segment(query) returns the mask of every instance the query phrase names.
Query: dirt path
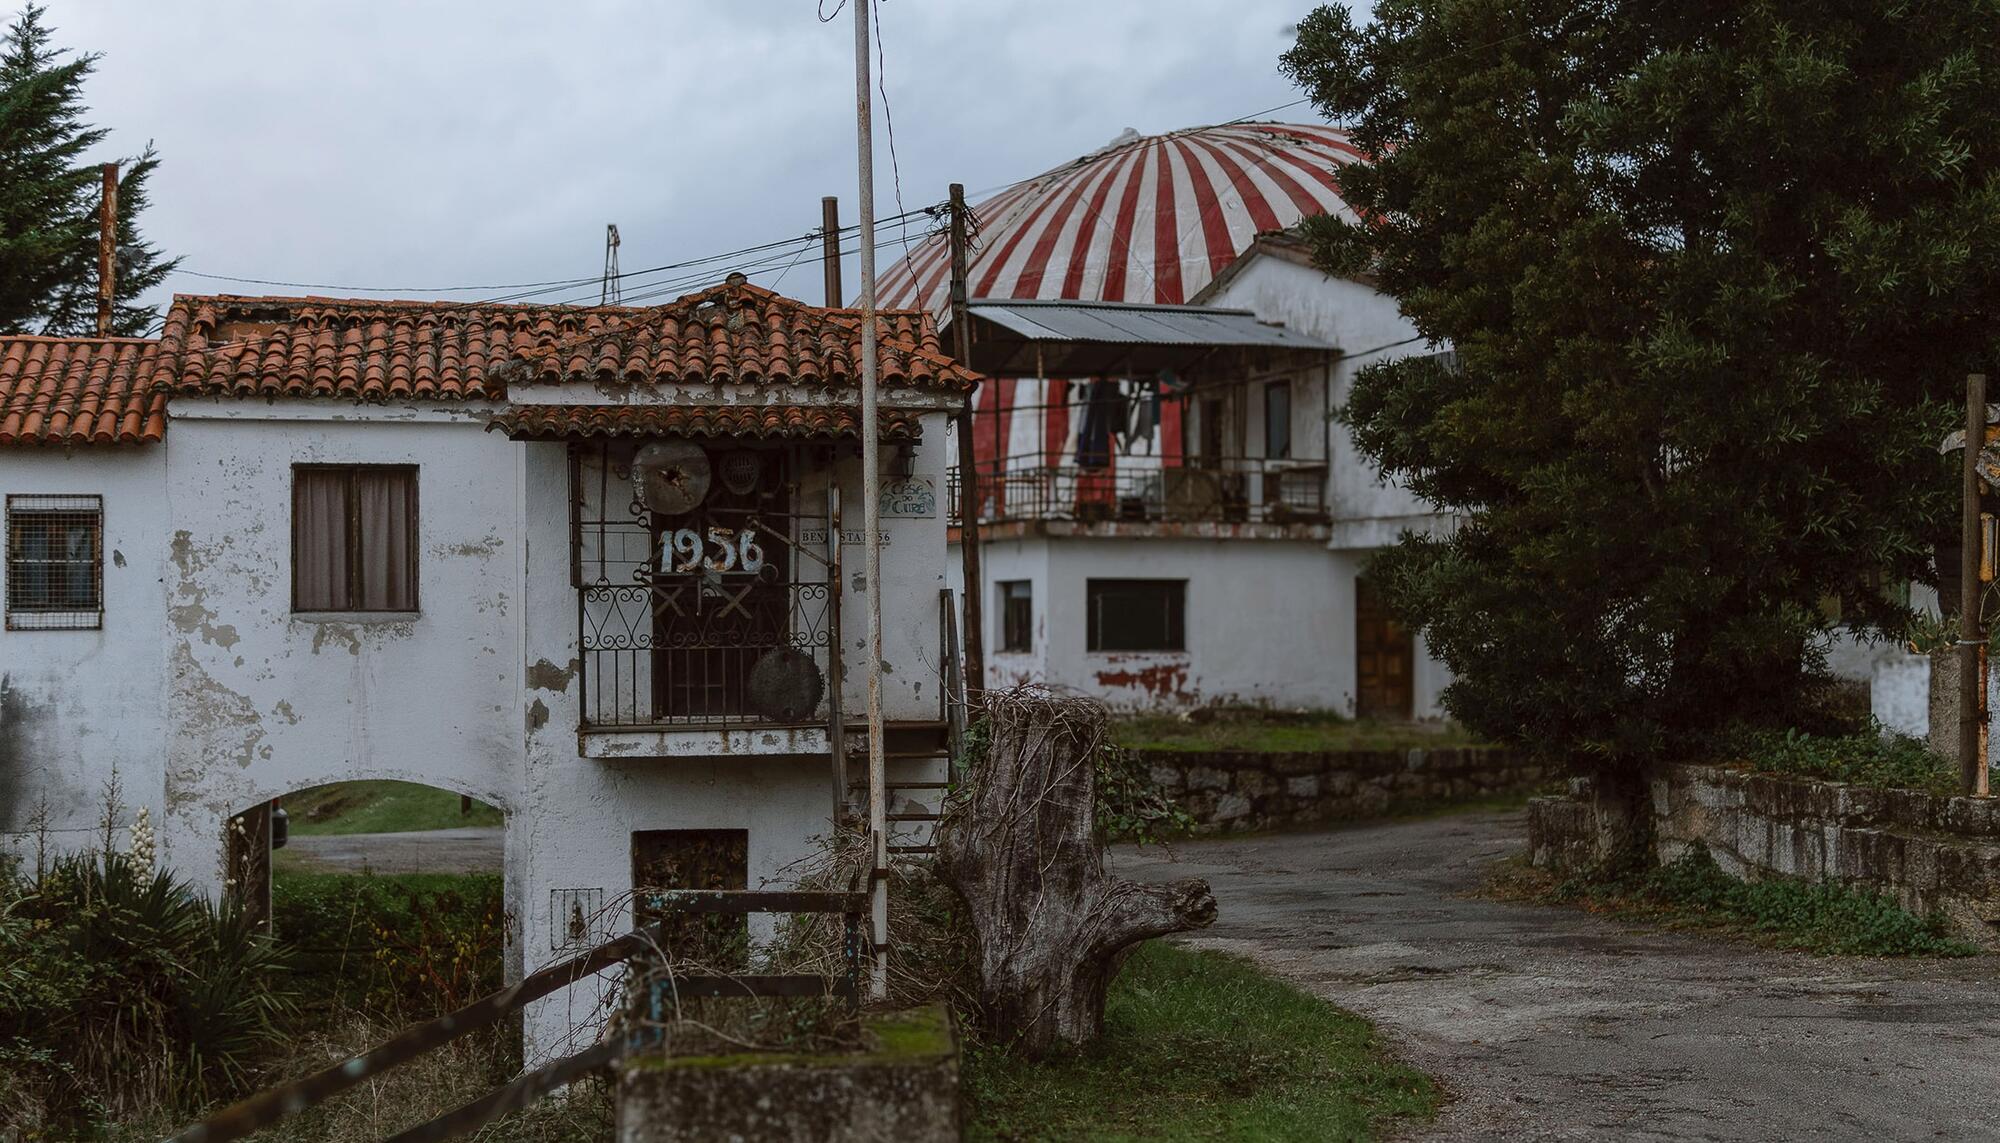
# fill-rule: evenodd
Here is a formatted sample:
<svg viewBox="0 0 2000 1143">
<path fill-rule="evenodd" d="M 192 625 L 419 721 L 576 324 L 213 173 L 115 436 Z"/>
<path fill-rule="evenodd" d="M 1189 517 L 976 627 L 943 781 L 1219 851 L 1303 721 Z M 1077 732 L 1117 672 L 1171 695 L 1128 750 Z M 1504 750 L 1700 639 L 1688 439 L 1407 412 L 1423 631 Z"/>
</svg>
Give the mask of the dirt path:
<svg viewBox="0 0 2000 1143">
<path fill-rule="evenodd" d="M 1435 1125 L 1418 1133 L 1430 1139 L 1979 1139 L 2000 1137 L 2000 969 L 1992 957 L 1932 962 L 1817 957 L 1768 951 L 1728 940 L 1646 931 L 1579 911 L 1471 899 L 1488 863 L 1522 848 L 1523 818 L 1517 813 L 1468 815 L 1320 833 L 1197 842 L 1177 847 L 1178 863 L 1153 850 L 1116 852 L 1117 871 L 1141 879 L 1206 876 L 1220 904 L 1220 920 L 1193 943 L 1241 953 L 1331 1001 L 1375 1020 L 1406 1057 L 1438 1078 L 1453 1098 Z"/>
<path fill-rule="evenodd" d="M 314 872 L 372 872 L 380 874 L 500 872 L 502 865 L 502 827 L 491 826 L 422 831 L 290 837 L 286 848 L 277 852 L 279 866 Z"/>
</svg>

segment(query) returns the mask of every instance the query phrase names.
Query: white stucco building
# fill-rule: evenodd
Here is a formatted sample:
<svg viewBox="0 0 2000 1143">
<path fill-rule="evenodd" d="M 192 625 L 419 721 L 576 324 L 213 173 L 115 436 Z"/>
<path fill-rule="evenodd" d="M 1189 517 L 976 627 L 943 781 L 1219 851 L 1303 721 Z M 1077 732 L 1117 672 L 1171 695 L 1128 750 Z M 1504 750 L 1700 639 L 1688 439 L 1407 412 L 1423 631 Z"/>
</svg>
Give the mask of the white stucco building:
<svg viewBox="0 0 2000 1143">
<path fill-rule="evenodd" d="M 852 379 L 860 321 L 736 282 L 651 310 L 280 298 L 176 297 L 159 341 L 0 338 L 0 493 L 6 496 L 5 631 L 0 633 L 0 834 L 16 853 L 33 846 L 42 805 L 54 845 L 85 847 L 114 773 L 126 808 L 150 807 L 165 864 L 212 892 L 222 890 L 226 823 L 257 817 L 285 793 L 342 779 L 397 778 L 473 795 L 504 810 L 510 977 L 630 925 L 634 888 L 664 883 L 647 871 L 696 868 L 708 888 L 772 883 L 828 833 L 841 780 L 834 747 L 865 747 L 865 592 L 881 590 L 891 782 L 940 778 L 945 750 L 945 426 L 973 379 L 939 353 L 928 318 L 893 312 L 883 318 L 884 584 L 860 577 L 860 425 Z M 552 996 L 529 1011 L 531 1057 L 559 1050 L 596 1018 L 596 988 Z"/>
</svg>

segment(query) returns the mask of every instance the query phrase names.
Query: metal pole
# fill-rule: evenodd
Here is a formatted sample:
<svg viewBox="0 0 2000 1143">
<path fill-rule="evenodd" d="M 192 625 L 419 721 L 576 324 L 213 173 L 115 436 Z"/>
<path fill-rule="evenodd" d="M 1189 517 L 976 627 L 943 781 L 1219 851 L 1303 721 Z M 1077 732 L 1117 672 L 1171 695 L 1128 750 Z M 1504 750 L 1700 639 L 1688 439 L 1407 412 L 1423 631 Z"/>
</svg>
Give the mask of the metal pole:
<svg viewBox="0 0 2000 1143">
<path fill-rule="evenodd" d="M 871 890 L 873 962 L 870 987 L 874 999 L 886 998 L 888 931 L 885 733 L 882 706 L 882 590 L 880 568 L 878 365 L 876 319 L 872 158 L 872 108 L 870 96 L 869 27 L 871 0 L 854 0 L 860 237 L 861 393 L 864 546 L 869 653 L 867 659 L 869 821 L 874 871 Z"/>
<path fill-rule="evenodd" d="M 100 237 L 98 257 L 98 303 L 96 319 L 96 333 L 99 338 L 112 336 L 115 290 L 115 257 L 117 222 L 118 163 L 102 163 L 102 195 L 100 209 Z"/>
<path fill-rule="evenodd" d="M 1967 401 L 1963 473 L 1960 569 L 1960 613 L 1958 647 L 1959 693 L 1959 752 L 1961 792 L 1970 796 L 1977 789 L 1979 772 L 1985 764 L 1979 753 L 1983 696 L 1980 692 L 1979 652 L 1983 634 L 1979 615 L 1982 584 L 1979 577 L 1981 543 L 1979 455 L 1985 436 L 1985 375 L 1969 374 L 1966 379 Z"/>
<path fill-rule="evenodd" d="M 844 304 L 841 276 L 840 231 L 838 201 L 836 196 L 824 196 L 822 200 L 823 268 L 825 291 L 825 305 L 830 308 L 841 308 Z"/>
<path fill-rule="evenodd" d="M 984 687 L 983 652 L 983 614 L 984 592 L 981 563 L 977 461 L 973 427 L 976 390 L 966 395 L 966 409 L 956 417 L 959 494 L 960 541 L 964 582 L 963 599 L 964 627 L 962 634 L 964 684 L 968 703 Z M 968 287 L 967 212 L 962 184 L 952 182 L 949 189 L 950 210 L 951 298 L 954 356 L 965 368 L 972 369 Z"/>
</svg>

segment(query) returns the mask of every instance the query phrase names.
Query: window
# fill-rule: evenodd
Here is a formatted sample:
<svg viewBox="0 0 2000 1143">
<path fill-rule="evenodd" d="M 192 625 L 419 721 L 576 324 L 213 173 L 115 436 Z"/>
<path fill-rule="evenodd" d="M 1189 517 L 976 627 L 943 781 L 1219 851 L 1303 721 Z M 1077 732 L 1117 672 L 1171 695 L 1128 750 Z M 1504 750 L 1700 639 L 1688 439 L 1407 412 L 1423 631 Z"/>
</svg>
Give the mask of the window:
<svg viewBox="0 0 2000 1143">
<path fill-rule="evenodd" d="M 293 541 L 293 610 L 410 612 L 418 609 L 416 578 L 417 518 L 417 467 L 392 465 L 340 466 L 301 465 L 294 468 Z"/>
<path fill-rule="evenodd" d="M 1025 653 L 1032 650 L 1033 630 L 1032 582 L 1022 581 L 1002 581 L 997 585 L 1000 597 L 1001 623 L 1001 651 Z"/>
<path fill-rule="evenodd" d="M 1272 459 L 1288 459 L 1292 455 L 1291 388 L 1289 381 L 1267 383 L 1264 388 L 1265 457 Z"/>
<path fill-rule="evenodd" d="M 96 629 L 102 626 L 102 500 L 97 495 L 10 495 L 6 502 L 6 625 L 13 630 Z"/>
<path fill-rule="evenodd" d="M 1185 580 L 1091 580 L 1087 581 L 1088 651 L 1179 651 L 1185 649 L 1184 618 Z"/>
</svg>

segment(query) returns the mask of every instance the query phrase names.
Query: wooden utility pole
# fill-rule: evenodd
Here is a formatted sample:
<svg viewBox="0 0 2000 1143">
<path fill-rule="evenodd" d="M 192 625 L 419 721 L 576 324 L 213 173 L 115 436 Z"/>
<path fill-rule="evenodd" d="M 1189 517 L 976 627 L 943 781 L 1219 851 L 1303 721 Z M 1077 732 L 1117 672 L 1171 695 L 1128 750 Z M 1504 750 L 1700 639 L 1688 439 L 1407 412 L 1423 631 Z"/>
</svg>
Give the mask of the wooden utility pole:
<svg viewBox="0 0 2000 1143">
<path fill-rule="evenodd" d="M 976 391 L 966 394 L 966 409 L 957 416 L 957 463 L 959 478 L 959 502 L 960 538 L 964 584 L 963 679 L 968 697 L 984 689 L 983 654 L 983 613 L 984 591 L 981 576 L 978 477 L 973 426 Z M 969 322 L 967 212 L 962 184 L 952 183 L 949 188 L 951 277 L 950 297 L 954 356 L 962 366 L 971 369 L 971 331 Z"/>
<path fill-rule="evenodd" d="M 1967 391 L 1961 525 L 1959 632 L 1957 641 L 1959 681 L 1959 752 L 1961 793 L 1975 794 L 1986 760 L 1980 756 L 1984 700 L 1980 668 L 1984 628 L 1979 620 L 1982 589 L 1980 574 L 1982 536 L 1979 458 L 1985 435 L 1985 375 L 1968 374 Z"/>
<path fill-rule="evenodd" d="M 98 258 L 98 303 L 96 319 L 96 333 L 99 338 L 112 336 L 115 292 L 115 263 L 117 223 L 118 163 L 102 163 L 102 195 L 100 209 L 100 236 Z"/>
<path fill-rule="evenodd" d="M 840 231 L 838 201 L 836 196 L 823 196 L 822 201 L 822 215 L 823 259 L 825 294 L 825 305 L 829 308 L 841 308 L 844 303 L 841 278 Z"/>
</svg>

